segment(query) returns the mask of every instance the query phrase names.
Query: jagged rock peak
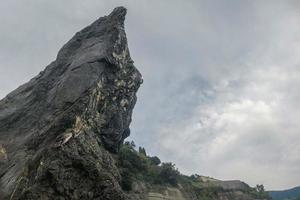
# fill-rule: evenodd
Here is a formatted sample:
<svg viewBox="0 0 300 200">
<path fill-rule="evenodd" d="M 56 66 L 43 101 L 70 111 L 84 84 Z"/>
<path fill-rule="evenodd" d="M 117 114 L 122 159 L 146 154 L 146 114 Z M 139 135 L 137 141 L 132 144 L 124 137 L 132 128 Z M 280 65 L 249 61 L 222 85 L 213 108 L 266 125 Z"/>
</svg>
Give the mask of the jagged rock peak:
<svg viewBox="0 0 300 200">
<path fill-rule="evenodd" d="M 112 196 L 117 195 L 116 199 L 121 199 L 122 193 L 118 185 L 119 174 L 110 155 L 106 150 L 116 152 L 125 138 L 129 136 L 132 111 L 136 101 L 136 93 L 142 81 L 141 75 L 134 65 L 129 53 L 124 26 L 126 9 L 118 6 L 110 15 L 100 18 L 93 23 L 77 33 L 59 52 L 55 61 L 48 65 L 45 70 L 25 84 L 9 94 L 0 101 L 0 199 L 59 199 L 59 195 L 72 199 L 90 199 L 105 196 L 110 200 Z M 109 181 L 115 187 L 108 187 L 105 181 Z M 101 192 L 97 189 L 99 185 L 103 186 Z M 89 174 L 81 174 L 83 169 Z M 77 194 L 72 193 L 75 189 Z"/>
<path fill-rule="evenodd" d="M 119 22 L 123 24 L 124 22 L 127 11 L 127 9 L 121 6 L 120 7 L 116 7 L 110 14 L 109 17 L 111 17 L 111 19 L 112 19 Z"/>
<path fill-rule="evenodd" d="M 124 23 L 125 17 L 127 10 L 123 7 L 116 7 L 110 15 L 100 18 L 93 23 L 92 24 L 76 34 L 61 50 L 58 55 L 58 60 L 61 61 L 67 62 L 70 57 L 74 62 L 79 64 L 83 62 L 92 62 L 96 60 L 104 59 L 108 62 L 121 68 L 125 64 L 133 62 L 130 56 L 127 44 L 127 40 L 126 35 L 124 29 Z M 87 48 L 89 50 L 87 56 L 85 53 Z M 76 56 L 80 53 L 80 57 Z"/>
</svg>

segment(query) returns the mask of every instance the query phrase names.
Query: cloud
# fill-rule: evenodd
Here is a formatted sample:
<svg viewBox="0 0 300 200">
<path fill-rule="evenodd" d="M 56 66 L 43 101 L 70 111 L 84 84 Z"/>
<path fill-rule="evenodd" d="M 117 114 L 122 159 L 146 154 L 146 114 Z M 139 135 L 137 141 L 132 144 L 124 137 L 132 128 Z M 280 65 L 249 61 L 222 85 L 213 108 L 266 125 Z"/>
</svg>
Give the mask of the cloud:
<svg viewBox="0 0 300 200">
<path fill-rule="evenodd" d="M 214 20 L 208 19 L 206 28 L 207 34 L 201 35 L 198 42 L 197 36 L 191 38 L 198 46 L 192 49 L 200 54 L 193 57 L 197 60 L 188 60 L 188 68 L 180 69 L 169 67 L 172 71 L 171 81 L 158 82 L 164 87 L 160 91 L 164 104 L 155 104 L 159 110 L 147 122 L 157 119 L 159 126 L 154 129 L 151 134 L 153 141 L 144 139 L 140 140 L 150 148 L 155 146 L 155 153 L 160 153 L 163 159 L 175 162 L 181 170 L 187 173 L 197 172 L 201 174 L 206 174 L 220 178 L 245 180 L 251 184 L 262 183 L 269 188 L 285 188 L 299 185 L 299 171 L 297 167 L 300 163 L 299 147 L 296 142 L 300 140 L 298 120 L 300 116 L 298 91 L 300 78 L 299 69 L 299 26 L 299 7 L 295 7 L 291 2 L 273 5 L 269 3 L 260 3 L 256 2 L 247 9 L 232 16 L 225 15 L 217 17 L 217 23 L 226 24 L 214 24 Z M 166 72 L 164 79 L 170 77 L 170 73 Z M 137 116 L 144 115 L 148 112 L 140 112 Z M 152 129 L 151 125 L 140 130 Z M 216 13 L 215 7 L 209 13 Z M 176 40 L 184 40 L 178 36 Z M 204 50 L 206 43 L 209 48 Z M 218 17 L 225 17 L 224 21 Z M 140 123 L 142 127 L 146 123 Z"/>
<path fill-rule="evenodd" d="M 297 167 L 300 163 L 299 147 L 298 142 L 300 138 L 299 133 L 300 126 L 297 122 L 300 116 L 299 103 L 299 97 L 295 91 L 299 84 L 300 71 L 297 65 L 286 63 L 282 66 L 270 65 L 257 67 L 257 64 L 250 66 L 249 71 L 244 78 L 242 74 L 223 81 L 211 88 L 212 100 L 200 103 L 192 115 L 186 118 L 180 123 L 176 121 L 161 128 L 159 132 L 159 145 L 163 149 L 162 152 L 168 152 L 182 170 L 189 174 L 195 172 L 225 179 L 233 179 L 240 176 L 242 180 L 246 180 L 251 184 L 262 183 L 269 187 L 278 188 L 291 187 L 299 184 L 300 171 Z"/>
<path fill-rule="evenodd" d="M 300 116 L 299 103 L 290 92 L 289 88 L 298 85 L 299 70 L 295 68 L 293 72 L 271 66 L 271 71 L 259 69 L 248 75 L 248 81 L 241 84 L 222 84 L 215 87 L 211 92 L 214 97 L 212 101 L 203 102 L 194 108 L 194 113 L 184 119 L 166 125 L 159 130 L 158 143 L 162 152 L 169 152 L 170 159 L 176 162 L 180 169 L 189 174 L 193 173 L 208 174 L 215 177 L 226 179 L 234 179 L 239 177 L 243 180 L 247 180 L 250 184 L 262 183 L 269 187 L 278 188 L 291 187 L 298 184 L 300 171 L 296 166 L 300 165 L 299 147 L 298 142 L 300 138 L 298 131 L 300 127 L 297 121 Z"/>
<path fill-rule="evenodd" d="M 115 6 L 123 5 L 128 8 L 126 27 L 130 50 L 136 65 L 142 73 L 145 81 L 138 93 L 138 101 L 134 112 L 131 138 L 138 144 L 146 147 L 149 153 L 157 155 L 166 161 L 174 161 L 182 172 L 214 176 L 221 179 L 241 179 L 251 184 L 264 183 L 266 187 L 274 189 L 291 187 L 299 184 L 300 150 L 296 142 L 300 140 L 299 132 L 300 98 L 299 90 L 300 74 L 299 65 L 300 41 L 299 14 L 300 6 L 298 1 L 242 1 L 232 0 L 224 2 L 207 0 L 182 2 L 178 0 L 154 1 L 131 0 L 127 1 L 98 1 L 94 0 L 80 1 L 58 1 L 13 0 L 0 3 L 1 18 L 0 45 L 0 96 L 3 96 L 35 75 L 54 59 L 58 50 L 74 33 L 99 17 L 110 12 Z"/>
</svg>

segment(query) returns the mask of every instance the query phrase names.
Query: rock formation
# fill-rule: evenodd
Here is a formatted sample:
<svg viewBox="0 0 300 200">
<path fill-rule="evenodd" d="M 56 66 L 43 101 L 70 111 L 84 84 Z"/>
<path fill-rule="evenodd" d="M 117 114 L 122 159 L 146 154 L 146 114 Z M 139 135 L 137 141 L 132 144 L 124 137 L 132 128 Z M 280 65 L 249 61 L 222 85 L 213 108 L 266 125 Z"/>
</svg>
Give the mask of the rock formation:
<svg viewBox="0 0 300 200">
<path fill-rule="evenodd" d="M 133 148 L 123 143 L 124 139 L 129 136 L 132 111 L 136 101 L 136 93 L 142 81 L 141 75 L 134 65 L 129 52 L 124 27 L 126 8 L 118 7 L 108 16 L 102 17 L 76 34 L 59 52 L 55 61 L 48 65 L 45 70 L 28 82 L 9 94 L 0 101 L 0 199 L 25 200 L 86 200 L 90 199 L 107 200 L 140 200 L 145 199 L 156 200 L 160 199 L 185 200 L 207 199 L 216 200 L 247 200 L 260 199 L 248 185 L 240 182 L 225 182 L 207 179 L 203 181 L 201 177 L 188 177 L 180 174 L 176 171 L 171 171 L 172 177 L 172 183 L 149 181 L 155 180 L 161 181 L 159 175 L 163 171 L 158 158 L 147 156 L 144 149 L 140 154 Z M 130 166 L 139 166 L 135 169 Z M 174 182 L 178 175 L 178 181 Z"/>
<path fill-rule="evenodd" d="M 111 156 L 105 149 L 115 153 L 119 146 L 130 133 L 129 125 L 131 121 L 131 114 L 136 101 L 136 92 L 142 82 L 141 74 L 134 66 L 128 49 L 124 26 L 126 8 L 118 7 L 108 16 L 102 17 L 76 34 L 59 52 L 55 61 L 48 66 L 39 75 L 6 96 L 0 103 L 0 198 L 23 199 L 89 199 L 93 198 L 110 199 L 122 199 L 122 193 L 118 184 L 120 178 Z"/>
</svg>

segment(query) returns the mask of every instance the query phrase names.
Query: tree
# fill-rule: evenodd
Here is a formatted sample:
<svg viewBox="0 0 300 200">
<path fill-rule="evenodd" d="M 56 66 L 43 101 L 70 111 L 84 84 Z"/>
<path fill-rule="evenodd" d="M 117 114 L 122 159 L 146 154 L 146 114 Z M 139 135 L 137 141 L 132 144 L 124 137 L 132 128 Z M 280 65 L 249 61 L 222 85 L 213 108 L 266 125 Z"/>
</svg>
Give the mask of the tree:
<svg viewBox="0 0 300 200">
<path fill-rule="evenodd" d="M 127 168 L 134 173 L 135 173 L 138 171 L 145 170 L 147 167 L 147 158 L 146 156 L 142 156 L 135 150 L 133 144 L 135 143 L 130 142 L 127 143 L 123 143 L 125 144 L 121 146 L 118 155 L 119 153 L 119 160 L 121 167 L 126 168 Z"/>
<path fill-rule="evenodd" d="M 131 145 L 126 144 L 122 145 L 119 151 L 119 158 L 121 166 L 127 168 L 131 169 L 132 168 L 136 168 L 136 164 L 137 166 L 140 162 L 139 161 L 139 156 L 138 156 L 136 151 L 133 149 L 132 145 Z"/>
<path fill-rule="evenodd" d="M 201 175 L 195 174 L 193 174 L 189 177 L 194 181 L 198 181 L 200 176 Z"/>
<path fill-rule="evenodd" d="M 161 160 L 156 156 L 152 156 L 154 157 L 149 157 L 151 164 L 158 166 L 161 162 Z"/>
<path fill-rule="evenodd" d="M 134 141 L 125 141 L 124 144 L 125 145 L 133 149 L 135 149 L 136 145 L 135 145 Z"/>
<path fill-rule="evenodd" d="M 262 193 L 264 193 L 265 192 L 264 185 L 260 184 L 262 185 L 257 184 L 256 187 L 257 192 Z"/>
<path fill-rule="evenodd" d="M 261 184 L 260 184 L 256 185 L 256 186 L 253 190 L 256 192 L 254 193 L 258 199 L 259 198 L 271 199 L 271 198 L 268 193 L 267 191 L 266 193 L 264 186 Z"/>
<path fill-rule="evenodd" d="M 177 185 L 178 180 L 177 179 L 179 175 L 179 172 L 176 168 L 175 170 L 175 164 L 171 163 L 162 163 L 161 168 L 161 170 L 160 175 L 164 182 L 168 183 L 172 185 Z"/>
<path fill-rule="evenodd" d="M 147 156 L 145 148 L 141 147 L 139 147 L 139 153 L 145 156 Z"/>
<path fill-rule="evenodd" d="M 125 169 L 121 170 L 121 185 L 122 189 L 127 190 L 125 191 L 130 191 L 132 189 L 132 185 L 133 181 L 132 176 L 130 173 L 130 172 L 127 168 L 123 168 Z"/>
</svg>

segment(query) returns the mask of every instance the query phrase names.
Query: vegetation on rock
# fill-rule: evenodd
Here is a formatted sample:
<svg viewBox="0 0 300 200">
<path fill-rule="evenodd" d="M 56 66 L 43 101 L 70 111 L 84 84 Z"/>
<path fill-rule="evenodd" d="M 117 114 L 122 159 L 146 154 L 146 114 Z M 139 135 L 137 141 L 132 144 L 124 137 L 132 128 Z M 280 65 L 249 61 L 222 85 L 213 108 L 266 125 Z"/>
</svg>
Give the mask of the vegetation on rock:
<svg viewBox="0 0 300 200">
<path fill-rule="evenodd" d="M 237 196 L 238 192 L 242 192 L 242 196 L 250 197 L 253 199 L 270 199 L 267 192 L 265 192 L 263 185 L 257 185 L 255 189 L 248 186 L 237 189 L 226 189 L 214 182 L 205 182 L 202 180 L 200 175 L 194 174 L 190 176 L 187 176 L 180 173 L 173 163 L 161 163 L 160 159 L 156 156 L 148 156 L 144 147 L 140 147 L 136 151 L 136 146 L 134 142 L 126 141 L 120 148 L 117 157 L 117 164 L 121 174 L 121 188 L 129 193 L 133 188 L 133 183 L 143 182 L 150 186 L 157 185 L 159 188 L 164 187 L 182 187 L 184 192 L 189 194 L 191 199 L 198 199 L 209 200 L 221 198 L 220 195 L 230 196 L 234 200 Z"/>
<path fill-rule="evenodd" d="M 124 190 L 131 190 L 131 185 L 134 181 L 139 180 L 145 180 L 149 183 L 154 184 L 162 184 L 177 185 L 179 175 L 180 175 L 179 171 L 176 169 L 174 164 L 170 163 L 161 163 L 160 159 L 156 156 L 152 157 L 147 155 L 145 149 L 139 146 L 139 151 L 136 151 L 134 142 L 125 142 L 120 148 L 118 155 L 118 165 L 121 172 L 122 178 L 121 185 Z"/>
</svg>

